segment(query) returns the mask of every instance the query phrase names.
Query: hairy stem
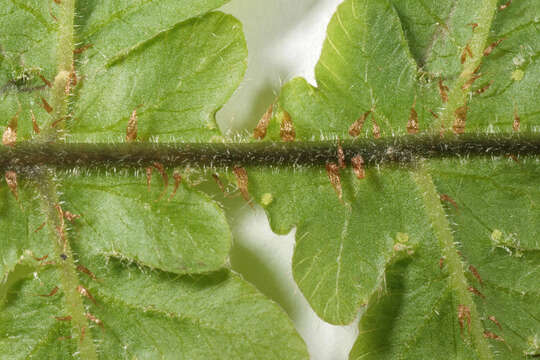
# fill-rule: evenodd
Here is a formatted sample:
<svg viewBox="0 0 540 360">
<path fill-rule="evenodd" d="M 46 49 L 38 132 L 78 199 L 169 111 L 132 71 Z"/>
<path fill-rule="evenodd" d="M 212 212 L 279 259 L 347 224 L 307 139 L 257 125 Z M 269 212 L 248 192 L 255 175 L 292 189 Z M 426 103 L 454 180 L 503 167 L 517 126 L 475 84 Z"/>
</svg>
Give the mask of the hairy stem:
<svg viewBox="0 0 540 360">
<path fill-rule="evenodd" d="M 34 169 L 36 182 L 40 193 L 44 212 L 46 214 L 50 237 L 53 243 L 62 287 L 64 294 L 66 313 L 71 316 L 72 330 L 78 342 L 78 352 L 81 359 L 97 360 L 97 352 L 88 325 L 85 308 L 79 289 L 79 282 L 70 245 L 64 223 L 63 213 L 52 173 L 48 168 L 47 164 L 40 164 Z M 51 105 L 53 109 L 51 120 L 37 138 L 37 145 L 51 144 L 58 140 L 63 121 L 69 115 L 68 98 L 70 94 L 70 88 L 71 76 L 74 72 L 73 64 L 74 34 L 75 0 L 63 0 L 55 3 L 59 10 L 58 19 L 58 45 L 56 57 L 58 71 L 51 92 Z M 50 154 L 51 158 L 58 156 L 57 152 Z"/>
<path fill-rule="evenodd" d="M 57 137 L 57 132 L 62 126 L 63 122 L 57 120 L 67 116 L 68 112 L 69 85 L 71 75 L 74 71 L 73 67 L 74 33 L 75 0 L 63 0 L 57 5 L 59 10 L 58 23 L 58 45 L 56 57 L 57 63 L 57 74 L 55 77 L 53 86 L 51 90 L 51 105 L 53 110 L 50 122 L 44 129 L 40 135 L 39 139 L 47 141 L 54 141 Z M 54 127 L 50 126 L 57 121 L 57 123 Z"/>
<path fill-rule="evenodd" d="M 274 166 L 288 166 L 295 165 L 318 166 L 337 161 L 338 141 L 302 142 L 286 143 L 276 142 L 236 143 L 180 143 L 176 144 L 142 143 L 126 143 L 110 144 L 20 143 L 13 147 L 0 147 L 0 169 L 11 169 L 15 170 L 44 165 L 61 168 L 82 167 L 140 168 L 158 162 L 166 166 L 212 166 L 223 167 L 239 165 Z M 361 155 L 366 165 L 375 165 L 383 163 L 404 164 L 424 158 L 462 157 L 487 156 L 508 156 L 517 160 L 516 156 L 540 155 L 540 134 L 501 134 L 466 134 L 458 137 L 452 135 L 442 138 L 438 136 L 405 136 L 371 140 L 366 139 L 340 142 L 347 162 L 357 155 Z"/>
<path fill-rule="evenodd" d="M 455 118 L 457 109 L 467 106 L 469 89 L 463 87 L 471 81 L 482 62 L 490 31 L 497 9 L 497 0 L 481 0 L 481 5 L 479 11 L 479 18 L 472 37 L 468 45 L 472 53 L 472 57 L 467 57 L 463 65 L 463 69 L 459 77 L 450 91 L 447 104 L 441 115 L 441 120 L 442 124 L 446 129 L 450 128 Z"/>
<path fill-rule="evenodd" d="M 449 274 L 449 278 L 450 286 L 456 295 L 460 305 L 465 306 L 468 310 L 470 314 L 470 327 L 466 330 L 469 330 L 478 355 L 479 359 L 484 360 L 492 359 L 493 355 L 484 336 L 484 329 L 480 319 L 478 311 L 474 302 L 465 276 L 463 264 L 458 254 L 448 220 L 440 201 L 439 195 L 433 182 L 431 176 L 424 167 L 420 167 L 417 171 L 412 173 L 412 177 L 422 194 L 425 212 L 429 219 L 435 235 L 439 242 Z M 456 320 L 458 316 L 458 309 L 456 309 Z M 463 323 L 467 324 L 466 319 Z"/>
<path fill-rule="evenodd" d="M 72 252 L 68 239 L 68 235 L 65 229 L 63 215 L 57 195 L 56 187 L 54 183 L 51 179 L 53 175 L 46 173 L 41 173 L 36 178 L 36 183 L 40 191 L 43 210 L 47 217 L 47 223 L 51 240 L 54 244 L 55 254 L 55 258 L 57 262 L 57 267 L 60 274 L 61 286 L 64 293 L 66 315 L 72 316 L 71 323 L 75 331 L 74 338 L 78 340 L 78 351 L 81 359 L 97 360 L 97 355 L 94 343 L 88 325 L 85 308 L 81 296 L 78 291 L 79 281 L 77 274 Z"/>
</svg>

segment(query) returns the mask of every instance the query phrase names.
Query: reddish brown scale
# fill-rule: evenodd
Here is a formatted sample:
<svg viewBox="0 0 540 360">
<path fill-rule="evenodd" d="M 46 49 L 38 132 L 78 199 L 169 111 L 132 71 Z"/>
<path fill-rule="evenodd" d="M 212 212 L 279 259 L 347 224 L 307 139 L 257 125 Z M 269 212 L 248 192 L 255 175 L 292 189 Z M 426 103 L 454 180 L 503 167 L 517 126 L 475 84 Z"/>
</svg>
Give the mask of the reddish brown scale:
<svg viewBox="0 0 540 360">
<path fill-rule="evenodd" d="M 506 156 L 514 161 L 514 162 L 519 163 L 520 163 L 520 162 L 516 155 L 511 154 L 507 154 Z"/>
<path fill-rule="evenodd" d="M 103 330 L 104 330 L 104 326 L 102 321 L 93 315 L 89 313 L 87 313 L 85 314 L 88 319 L 98 325 Z"/>
<path fill-rule="evenodd" d="M 36 233 L 41 230 L 43 229 L 43 228 L 46 224 L 46 222 L 44 222 L 34 230 L 34 233 Z"/>
<path fill-rule="evenodd" d="M 68 116 L 63 116 L 51 123 L 51 128 L 55 128 L 58 124 L 68 118 L 66 117 Z"/>
<path fill-rule="evenodd" d="M 342 200 L 342 194 L 343 196 L 338 164 L 333 163 L 330 163 L 326 164 L 326 169 L 328 177 L 333 187 L 337 194 L 339 199 Z"/>
<path fill-rule="evenodd" d="M 439 260 L 439 267 L 442 271 L 442 269 L 444 265 L 444 257 L 441 257 Z"/>
<path fill-rule="evenodd" d="M 463 51 L 461 55 L 461 64 L 464 64 L 467 58 L 467 56 L 470 58 L 474 57 L 473 56 L 473 54 L 469 44 L 467 44 L 463 50 Z"/>
<path fill-rule="evenodd" d="M 53 1 L 57 4 L 61 4 L 61 0 L 55 0 Z"/>
<path fill-rule="evenodd" d="M 357 178 L 361 180 L 365 178 L 366 174 L 364 166 L 365 162 L 362 156 L 360 155 L 356 155 L 351 159 L 351 163 L 353 168 L 353 170 Z"/>
<path fill-rule="evenodd" d="M 482 75 L 479 75 L 473 74 L 469 79 L 463 86 L 462 84 L 462 90 L 467 90 L 473 85 L 475 81 L 479 79 Z"/>
<path fill-rule="evenodd" d="M 7 127 L 4 132 L 2 137 L 2 141 L 3 145 L 8 146 L 14 146 L 17 140 L 17 136 L 18 118 L 20 111 L 20 109 L 11 119 Z"/>
<path fill-rule="evenodd" d="M 72 222 L 72 221 L 81 217 L 81 215 L 77 214 L 72 214 L 71 212 L 67 211 L 65 211 L 64 214 L 64 218 L 69 221 Z"/>
<path fill-rule="evenodd" d="M 471 26 L 473 33 L 479 25 L 478 23 L 471 23 L 467 25 Z"/>
<path fill-rule="evenodd" d="M 88 49 L 93 47 L 95 45 L 91 44 L 87 44 L 83 46 L 75 49 L 74 51 L 73 49 L 73 54 L 80 54 L 87 50 Z"/>
<path fill-rule="evenodd" d="M 439 91 L 441 99 L 443 103 L 447 103 L 448 101 L 448 94 L 449 88 L 446 86 L 444 84 L 442 79 L 439 79 L 439 84 L 438 82 L 439 87 Z"/>
<path fill-rule="evenodd" d="M 19 200 L 18 193 L 17 184 L 18 186 L 17 180 L 17 176 L 16 172 L 12 171 L 6 171 L 5 174 L 5 178 L 7 185 L 17 201 Z"/>
<path fill-rule="evenodd" d="M 455 120 L 453 126 L 453 130 L 455 134 L 463 134 L 465 131 L 468 107 L 464 105 L 455 110 Z"/>
<path fill-rule="evenodd" d="M 38 261 L 42 261 L 47 259 L 49 255 L 47 255 L 49 254 L 45 255 L 39 258 L 34 257 L 33 256 L 34 260 Z"/>
<path fill-rule="evenodd" d="M 471 315 L 470 310 L 467 306 L 463 305 L 459 304 L 461 305 L 458 305 L 458 320 L 460 325 L 460 329 L 463 330 L 464 328 L 465 322 L 467 325 L 468 330 L 470 330 L 471 320 Z"/>
<path fill-rule="evenodd" d="M 226 197 L 229 194 L 226 191 L 225 187 L 223 183 L 219 177 L 218 174 L 215 173 L 211 175 L 215 181 L 222 192 Z"/>
<path fill-rule="evenodd" d="M 132 113 L 128 122 L 128 124 L 126 130 L 126 142 L 132 142 L 136 141 L 137 137 L 138 120 L 137 119 L 137 111 L 135 108 Z"/>
<path fill-rule="evenodd" d="M 182 176 L 176 170 L 173 174 L 174 182 L 174 188 L 169 198 L 169 201 L 175 196 L 180 185 L 182 180 Z"/>
<path fill-rule="evenodd" d="M 296 139 L 296 134 L 293 123 L 289 114 L 285 110 L 283 113 L 283 117 L 280 128 L 280 135 L 281 139 L 285 142 L 292 142 Z"/>
<path fill-rule="evenodd" d="M 41 294 L 37 296 L 44 297 L 50 297 L 54 296 L 58 291 L 59 289 L 60 288 L 56 287 L 54 288 L 53 288 L 51 292 L 48 294 Z"/>
<path fill-rule="evenodd" d="M 475 288 L 471 286 L 470 286 L 466 289 L 470 292 L 482 298 L 483 299 L 485 299 L 485 297 L 480 291 Z"/>
<path fill-rule="evenodd" d="M 77 290 L 81 295 L 86 297 L 89 299 L 96 305 L 96 301 L 95 300 L 88 290 L 81 285 L 80 284 L 77 288 Z"/>
<path fill-rule="evenodd" d="M 338 144 L 337 155 L 338 165 L 340 169 L 345 169 L 346 167 L 345 159 L 345 155 L 342 147 L 340 142 L 338 140 Z"/>
<path fill-rule="evenodd" d="M 168 174 L 167 173 L 164 168 L 164 167 L 161 163 L 155 162 L 153 164 L 154 168 L 156 168 L 162 177 L 164 185 L 164 188 L 162 192 L 156 201 L 159 201 L 166 193 L 168 188 L 169 182 Z"/>
<path fill-rule="evenodd" d="M 42 97 L 41 96 L 42 106 L 48 114 L 53 112 L 53 109 L 46 100 Z"/>
<path fill-rule="evenodd" d="M 440 116 L 433 111 L 434 110 L 430 110 L 431 115 L 435 118 L 438 119 L 439 117 Z"/>
<path fill-rule="evenodd" d="M 450 203 L 456 210 L 458 212 L 459 212 L 459 208 L 457 204 L 454 199 L 452 199 L 449 195 L 445 194 L 440 194 L 440 200 L 446 202 Z"/>
<path fill-rule="evenodd" d="M 483 280 L 480 275 L 478 271 L 473 265 L 469 265 L 469 270 L 473 275 L 479 282 L 482 287 L 483 285 Z"/>
<path fill-rule="evenodd" d="M 79 264 L 77 267 L 77 269 L 78 271 L 83 273 L 87 275 L 94 280 L 97 280 L 96 276 L 88 269 L 82 265 Z"/>
<path fill-rule="evenodd" d="M 504 10 L 510 6 L 512 2 L 512 0 L 508 0 L 505 4 L 501 5 L 498 9 L 499 11 L 503 11 Z"/>
<path fill-rule="evenodd" d="M 488 56 L 492 53 L 495 48 L 503 41 L 505 40 L 504 38 L 496 41 L 489 45 L 484 51 L 483 55 L 487 57 Z"/>
<path fill-rule="evenodd" d="M 502 326 L 501 325 L 498 321 L 495 316 L 489 316 L 488 319 L 494 323 L 495 323 L 497 327 L 501 330 L 502 330 Z"/>
<path fill-rule="evenodd" d="M 373 126 L 373 135 L 375 139 L 379 139 L 381 136 L 381 131 L 379 126 L 373 117 L 372 116 Z"/>
<path fill-rule="evenodd" d="M 38 125 L 34 114 L 32 110 L 30 111 L 31 115 L 32 123 L 33 130 L 35 134 L 39 134 L 40 133 L 40 129 Z"/>
<path fill-rule="evenodd" d="M 505 342 L 505 340 L 501 337 L 492 332 L 486 330 L 485 332 L 484 330 L 483 336 L 486 338 L 496 340 L 501 342 Z"/>
<path fill-rule="evenodd" d="M 44 75 L 39 74 L 40 79 L 44 82 L 47 87 L 52 88 L 52 83 L 43 76 Z"/>
<path fill-rule="evenodd" d="M 483 93 L 489 89 L 493 83 L 493 79 L 492 81 L 485 85 L 481 88 L 476 90 L 475 93 L 477 95 L 479 95 Z"/>
<path fill-rule="evenodd" d="M 514 132 L 518 132 L 520 129 L 520 118 L 518 114 L 517 109 L 514 109 L 514 113 L 513 130 Z"/>
<path fill-rule="evenodd" d="M 85 338 L 86 328 L 84 325 L 81 330 L 80 338 L 80 342 L 83 342 L 84 338 Z"/>
<path fill-rule="evenodd" d="M 410 134 L 417 134 L 419 131 L 418 115 L 416 109 L 415 111 L 415 106 L 416 100 L 415 102 L 411 108 L 409 119 L 407 125 L 407 132 Z"/>
<path fill-rule="evenodd" d="M 150 191 L 151 181 L 152 175 L 152 171 L 153 171 L 152 167 L 147 167 L 145 171 L 146 175 L 147 186 L 147 190 Z"/>
<path fill-rule="evenodd" d="M 367 118 L 371 113 L 371 111 L 367 111 L 359 118 L 349 127 L 349 135 L 353 137 L 357 137 L 360 134 L 364 124 Z"/>
<path fill-rule="evenodd" d="M 68 315 L 69 316 L 57 317 L 56 315 L 55 319 L 59 321 L 70 321 L 72 320 L 72 316 Z"/>
<path fill-rule="evenodd" d="M 251 200 L 248 190 L 248 178 L 247 171 L 243 168 L 239 166 L 235 166 L 233 170 L 237 180 L 237 184 L 242 196 L 247 203 L 252 207 Z"/>
<path fill-rule="evenodd" d="M 267 133 L 267 129 L 271 120 L 273 112 L 273 104 L 269 106 L 267 110 L 258 123 L 255 129 L 254 128 L 253 134 L 254 138 L 260 140 L 264 139 Z"/>
<path fill-rule="evenodd" d="M 58 18 L 51 12 L 53 11 L 49 11 L 49 15 L 52 17 L 55 22 L 58 22 Z"/>
</svg>

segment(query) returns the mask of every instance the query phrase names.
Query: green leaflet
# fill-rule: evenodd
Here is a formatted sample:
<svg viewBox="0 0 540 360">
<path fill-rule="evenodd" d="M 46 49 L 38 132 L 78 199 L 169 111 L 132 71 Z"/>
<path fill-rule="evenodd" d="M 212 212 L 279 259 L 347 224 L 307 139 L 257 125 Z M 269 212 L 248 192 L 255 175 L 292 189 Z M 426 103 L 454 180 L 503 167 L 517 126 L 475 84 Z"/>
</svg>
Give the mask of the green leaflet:
<svg viewBox="0 0 540 360">
<path fill-rule="evenodd" d="M 231 16 L 219 13 L 212 13 L 201 18 L 191 19 L 128 50 L 108 66 L 102 62 L 98 49 L 89 49 L 85 55 L 90 57 L 81 69 L 87 76 L 78 91 L 73 120 L 69 124 L 69 141 L 114 142 L 125 141 L 126 127 L 133 110 L 137 109 L 138 123 L 138 138 L 142 140 L 157 139 L 164 141 L 209 141 L 217 139 L 220 133 L 215 122 L 214 114 L 232 94 L 241 81 L 247 65 L 247 50 L 240 23 Z"/>
<path fill-rule="evenodd" d="M 86 276 L 85 285 L 97 304 L 86 299 L 87 313 L 100 320 L 100 324 L 90 321 L 86 336 L 94 337 L 99 358 L 110 359 L 156 358 L 173 359 L 231 359 L 246 358 L 269 359 L 307 359 L 304 344 L 281 309 L 266 299 L 237 276 L 225 270 L 207 275 L 177 277 L 171 274 L 157 271 L 143 271 L 135 266 L 129 266 L 114 260 L 107 261 L 101 257 L 83 257 L 79 260 L 91 268 L 98 280 L 93 280 Z M 35 296 L 39 294 L 48 294 L 57 283 L 54 269 L 40 270 L 38 278 L 33 278 L 31 274 L 12 285 L 13 294 L 0 314 L 0 346 L 3 358 L 16 359 L 34 358 L 39 359 L 70 358 L 75 351 L 74 342 L 61 337 L 70 336 L 69 321 L 56 321 L 55 316 L 62 317 L 66 316 L 62 303 L 63 288 L 53 297 Z M 87 248 L 76 251 L 81 254 L 87 254 Z"/>
<path fill-rule="evenodd" d="M 429 161 L 425 166 L 433 178 L 437 191 L 428 196 L 410 178 L 417 170 L 383 166 L 367 171 L 367 179 L 357 180 L 350 170 L 341 170 L 343 202 L 339 201 L 325 171 L 305 169 L 251 170 L 250 190 L 267 211 L 273 230 L 283 234 L 296 226 L 297 245 L 293 259 L 293 275 L 303 293 L 319 316 L 332 323 L 352 322 L 363 304 L 367 305 L 361 313 L 359 338 L 350 358 L 403 359 L 433 358 L 444 352 L 451 358 L 521 358 L 538 353 L 539 313 L 534 304 L 540 300 L 533 284 L 539 267 L 537 225 L 540 220 L 537 159 L 510 159 Z M 363 136 L 372 137 L 373 118 L 380 127 L 382 135 L 404 134 L 413 104 L 418 114 L 420 131 L 440 131 L 440 122 L 431 113 L 453 115 L 456 108 L 448 110 L 439 93 L 439 80 L 457 94 L 463 91 L 468 108 L 466 130 L 512 131 L 515 110 L 521 119 L 521 131 L 535 131 L 538 123 L 536 94 L 539 76 L 534 48 L 540 39 L 536 2 L 527 0 L 510 10 L 498 11 L 493 22 L 488 17 L 491 2 L 423 2 L 348 0 L 340 5 L 328 28 L 328 36 L 316 69 L 317 89 L 300 78 L 283 85 L 279 106 L 291 115 L 298 140 L 316 140 L 320 138 L 350 138 L 348 127 L 366 111 L 373 110 L 362 130 Z M 486 48 L 501 37 L 507 38 L 485 58 L 478 53 L 472 58 L 481 59 L 480 78 L 467 88 L 453 86 L 461 75 L 461 55 L 474 36 L 480 47 L 483 40 Z M 435 224 L 428 203 L 443 206 L 450 219 L 450 230 L 441 229 L 445 224 Z M 477 22 L 492 28 L 488 38 L 483 39 L 467 24 Z M 517 80 L 515 57 L 524 51 L 528 53 L 521 79 Z M 459 319 L 460 304 L 472 312 L 470 331 L 462 313 L 463 331 Z M 451 266 L 443 261 L 441 270 L 438 261 L 450 251 L 456 259 Z M 470 269 L 470 264 L 481 275 L 483 286 Z M 493 80 L 491 87 L 480 94 L 475 93 Z M 434 15 L 447 20 L 437 27 Z M 446 243 L 439 238 L 441 233 L 451 236 Z M 406 249 L 406 254 L 396 257 L 398 249 Z M 440 205 L 437 193 L 444 195 Z M 456 255 L 455 242 L 462 255 Z M 451 106 L 460 106 L 457 99 Z"/>
</svg>

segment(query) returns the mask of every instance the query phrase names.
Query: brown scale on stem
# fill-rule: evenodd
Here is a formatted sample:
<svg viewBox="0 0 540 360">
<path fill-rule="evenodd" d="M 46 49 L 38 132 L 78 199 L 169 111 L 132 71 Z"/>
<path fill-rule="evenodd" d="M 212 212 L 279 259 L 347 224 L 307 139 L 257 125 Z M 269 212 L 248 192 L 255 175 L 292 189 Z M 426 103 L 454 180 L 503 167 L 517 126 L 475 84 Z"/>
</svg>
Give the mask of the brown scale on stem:
<svg viewBox="0 0 540 360">
<path fill-rule="evenodd" d="M 483 280 L 480 275 L 478 271 L 473 265 L 469 265 L 469 270 L 473 275 L 479 282 L 482 287 L 483 285 Z"/>
<path fill-rule="evenodd" d="M 418 113 L 415 109 L 416 103 L 416 99 L 411 108 L 410 113 L 409 119 L 407 125 L 407 132 L 410 134 L 417 134 L 419 131 Z"/>
<path fill-rule="evenodd" d="M 20 111 L 20 109 L 11 119 L 7 127 L 4 132 L 2 137 L 2 141 L 3 145 L 8 146 L 14 146 L 17 140 L 17 135 L 18 119 Z"/>
<path fill-rule="evenodd" d="M 245 169 L 239 166 L 234 166 L 233 171 L 236 177 L 238 187 L 245 201 L 252 207 L 251 200 L 248 190 L 248 177 L 247 173 Z"/>
<path fill-rule="evenodd" d="M 264 139 L 267 133 L 267 129 L 271 120 L 273 112 L 273 104 L 268 107 L 268 108 L 265 113 L 260 120 L 257 125 L 253 132 L 253 137 L 260 140 Z"/>
<path fill-rule="evenodd" d="M 502 326 L 501 325 L 498 321 L 495 316 L 489 316 L 488 319 L 494 323 L 500 330 L 502 330 Z"/>
<path fill-rule="evenodd" d="M 496 340 L 501 342 L 505 342 L 505 340 L 501 337 L 492 332 L 486 330 L 483 334 L 485 338 Z"/>
<path fill-rule="evenodd" d="M 466 83 L 462 85 L 462 90 L 466 91 L 467 90 L 473 85 L 475 81 L 479 79 L 482 75 L 480 74 L 473 74 Z"/>
<path fill-rule="evenodd" d="M 79 264 L 77 267 L 77 269 L 78 271 L 83 273 L 87 275 L 94 280 L 97 280 L 96 276 L 88 269 L 82 265 Z"/>
<path fill-rule="evenodd" d="M 284 111 L 282 121 L 280 127 L 280 135 L 281 139 L 285 142 L 292 142 L 296 139 L 296 134 L 293 123 L 290 116 L 288 112 Z"/>
<path fill-rule="evenodd" d="M 373 117 L 372 116 L 373 125 L 372 132 L 373 130 L 373 135 L 375 139 L 379 139 L 381 136 L 381 132 L 380 127 L 377 123 Z"/>
<path fill-rule="evenodd" d="M 440 194 L 440 200 L 446 202 L 450 203 L 453 206 L 457 212 L 459 212 L 459 208 L 457 204 L 454 199 L 449 196 L 450 195 L 444 194 Z"/>
<path fill-rule="evenodd" d="M 49 255 L 47 254 L 43 256 L 38 258 L 37 257 L 33 257 L 34 259 L 35 260 L 39 262 L 43 261 L 47 259 Z"/>
<path fill-rule="evenodd" d="M 44 75 L 39 74 L 40 79 L 44 82 L 47 87 L 52 88 L 52 83 L 43 76 Z"/>
<path fill-rule="evenodd" d="M 80 218 L 82 216 L 78 214 L 74 214 L 69 211 L 65 211 L 63 215 L 65 219 L 71 222 L 76 219 Z"/>
<path fill-rule="evenodd" d="M 471 23 L 467 25 L 471 26 L 473 33 L 479 25 L 478 23 Z"/>
<path fill-rule="evenodd" d="M 169 183 L 169 180 L 168 175 L 164 168 L 164 167 L 161 163 L 155 162 L 153 164 L 154 168 L 156 168 L 161 175 L 163 180 L 164 186 L 164 188 L 158 199 L 155 201 L 158 201 L 164 196 L 167 191 Z"/>
<path fill-rule="evenodd" d="M 174 184 L 174 188 L 169 198 L 169 201 L 173 199 L 174 195 L 175 196 L 180 185 L 182 180 L 182 176 L 176 170 L 173 174 Z"/>
<path fill-rule="evenodd" d="M 443 103 L 447 103 L 448 101 L 448 94 L 449 88 L 446 86 L 444 84 L 442 79 L 439 79 L 439 83 L 438 84 L 439 88 L 439 92 L 441 99 Z"/>
<path fill-rule="evenodd" d="M 35 134 L 39 134 L 40 133 L 40 129 L 38 125 L 34 114 L 32 110 L 30 111 L 31 115 L 32 123 L 33 130 Z"/>
<path fill-rule="evenodd" d="M 338 165 L 340 169 L 345 169 L 346 167 L 345 159 L 345 155 L 342 147 L 340 142 L 338 141 L 337 155 Z"/>
<path fill-rule="evenodd" d="M 137 127 L 138 123 L 137 116 L 137 111 L 135 108 L 132 113 L 128 122 L 128 124 L 126 130 L 126 142 L 132 142 L 136 141 L 137 137 Z"/>
<path fill-rule="evenodd" d="M 365 178 L 366 174 L 364 166 L 365 162 L 362 156 L 360 155 L 356 155 L 351 159 L 351 163 L 353 168 L 353 171 L 357 178 L 361 180 Z"/>
<path fill-rule="evenodd" d="M 444 257 L 441 257 L 439 260 L 439 267 L 441 271 L 444 265 Z"/>
<path fill-rule="evenodd" d="M 13 195 L 17 201 L 19 200 L 18 193 L 17 184 L 18 186 L 17 180 L 17 176 L 16 172 L 12 171 L 6 171 L 5 174 L 5 179 L 8 186 Z"/>
<path fill-rule="evenodd" d="M 104 326 L 102 321 L 90 313 L 86 313 L 85 315 L 88 319 L 96 324 L 103 330 L 104 330 Z"/>
<path fill-rule="evenodd" d="M 493 83 L 493 80 L 487 84 L 483 86 L 483 87 L 476 90 L 475 93 L 477 95 L 479 95 L 483 93 L 489 89 Z"/>
<path fill-rule="evenodd" d="M 217 173 L 214 173 L 213 175 L 212 173 L 212 177 L 226 198 L 228 195 L 228 194 L 225 189 L 225 187 L 223 183 L 219 177 Z"/>
<path fill-rule="evenodd" d="M 508 0 L 505 4 L 501 5 L 498 9 L 499 11 L 503 11 L 504 10 L 510 6 L 512 2 L 512 0 Z"/>
<path fill-rule="evenodd" d="M 34 230 L 34 233 L 36 233 L 43 229 L 46 224 L 46 222 L 44 222 Z"/>
<path fill-rule="evenodd" d="M 489 45 L 484 51 L 483 55 L 486 57 L 490 55 L 493 51 L 501 42 L 505 40 L 504 38 L 496 41 Z"/>
<path fill-rule="evenodd" d="M 147 167 L 145 170 L 147 185 L 147 190 L 150 191 L 151 181 L 152 175 L 152 171 L 153 171 L 152 167 Z"/>
<path fill-rule="evenodd" d="M 68 315 L 66 316 L 60 317 L 56 316 L 55 319 L 58 321 L 70 321 L 72 320 L 72 316 Z"/>
<path fill-rule="evenodd" d="M 80 54 L 87 50 L 88 49 L 92 48 L 95 45 L 91 44 L 87 44 L 83 46 L 75 49 L 73 50 L 73 54 Z"/>
<path fill-rule="evenodd" d="M 81 330 L 80 338 L 80 342 L 84 342 L 83 341 L 85 337 L 86 331 L 86 326 L 83 326 Z"/>
<path fill-rule="evenodd" d="M 327 163 L 326 166 L 327 175 L 330 181 L 330 182 L 337 194 L 339 199 L 342 200 L 342 196 L 343 196 L 341 183 L 338 164 L 333 163 Z"/>
<path fill-rule="evenodd" d="M 80 284 L 77 288 L 77 290 L 81 295 L 86 297 L 91 300 L 94 305 L 96 305 L 97 304 L 95 300 L 88 290 L 81 285 Z"/>
<path fill-rule="evenodd" d="M 53 109 L 47 101 L 42 97 L 41 96 L 42 106 L 45 110 L 49 114 L 53 112 Z"/>
<path fill-rule="evenodd" d="M 58 291 L 59 289 L 57 286 L 53 288 L 49 294 L 41 294 L 37 296 L 44 297 L 50 297 L 54 296 Z"/>
<path fill-rule="evenodd" d="M 371 110 L 366 112 L 353 123 L 349 128 L 349 135 L 353 137 L 357 137 L 360 134 L 364 124 L 367 118 L 371 113 Z"/>
<path fill-rule="evenodd" d="M 469 44 L 467 44 L 463 50 L 463 51 L 461 55 L 461 59 L 460 57 L 461 64 L 464 64 L 467 58 L 467 55 L 469 58 L 473 58 L 473 54 Z"/>
<path fill-rule="evenodd" d="M 471 286 L 470 286 L 466 289 L 470 292 L 482 298 L 483 299 L 485 299 L 485 297 L 480 291 L 475 288 Z"/>
<path fill-rule="evenodd" d="M 513 131 L 515 132 L 519 132 L 520 128 L 520 118 L 517 111 L 517 108 L 515 108 L 514 111 Z"/>
<path fill-rule="evenodd" d="M 463 305 L 459 304 L 461 305 L 458 305 L 458 319 L 460 326 L 461 332 L 464 328 L 465 322 L 469 331 L 470 331 L 471 319 L 471 315 L 470 310 L 467 306 Z"/>
<path fill-rule="evenodd" d="M 464 105 L 455 110 L 455 120 L 453 126 L 453 130 L 455 134 L 462 134 L 466 131 L 465 130 L 467 115 L 468 108 L 467 105 Z"/>
</svg>

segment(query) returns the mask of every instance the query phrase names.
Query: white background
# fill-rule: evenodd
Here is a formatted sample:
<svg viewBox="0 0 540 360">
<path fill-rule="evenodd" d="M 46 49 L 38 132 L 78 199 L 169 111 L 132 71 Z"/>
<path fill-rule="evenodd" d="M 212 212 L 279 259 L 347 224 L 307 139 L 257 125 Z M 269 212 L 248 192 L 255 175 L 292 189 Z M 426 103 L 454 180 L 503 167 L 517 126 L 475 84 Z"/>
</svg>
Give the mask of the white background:
<svg viewBox="0 0 540 360">
<path fill-rule="evenodd" d="M 233 0 L 221 9 L 237 17 L 243 24 L 249 51 L 249 63 L 245 79 L 233 97 L 217 115 L 222 130 L 251 130 L 274 99 L 283 83 L 298 75 L 304 77 L 314 85 L 314 67 L 319 57 L 328 22 L 341 0 Z M 283 307 L 293 321 L 299 333 L 304 339 L 313 360 L 343 360 L 348 358 L 348 354 L 357 336 L 356 324 L 345 326 L 332 326 L 319 319 L 311 309 L 292 278 L 291 262 L 294 245 L 294 231 L 286 236 L 277 236 L 271 232 L 265 213 L 259 208 L 254 209 L 245 206 L 231 216 L 235 238 L 235 243 L 231 256 L 232 267 L 265 294 Z"/>
</svg>

